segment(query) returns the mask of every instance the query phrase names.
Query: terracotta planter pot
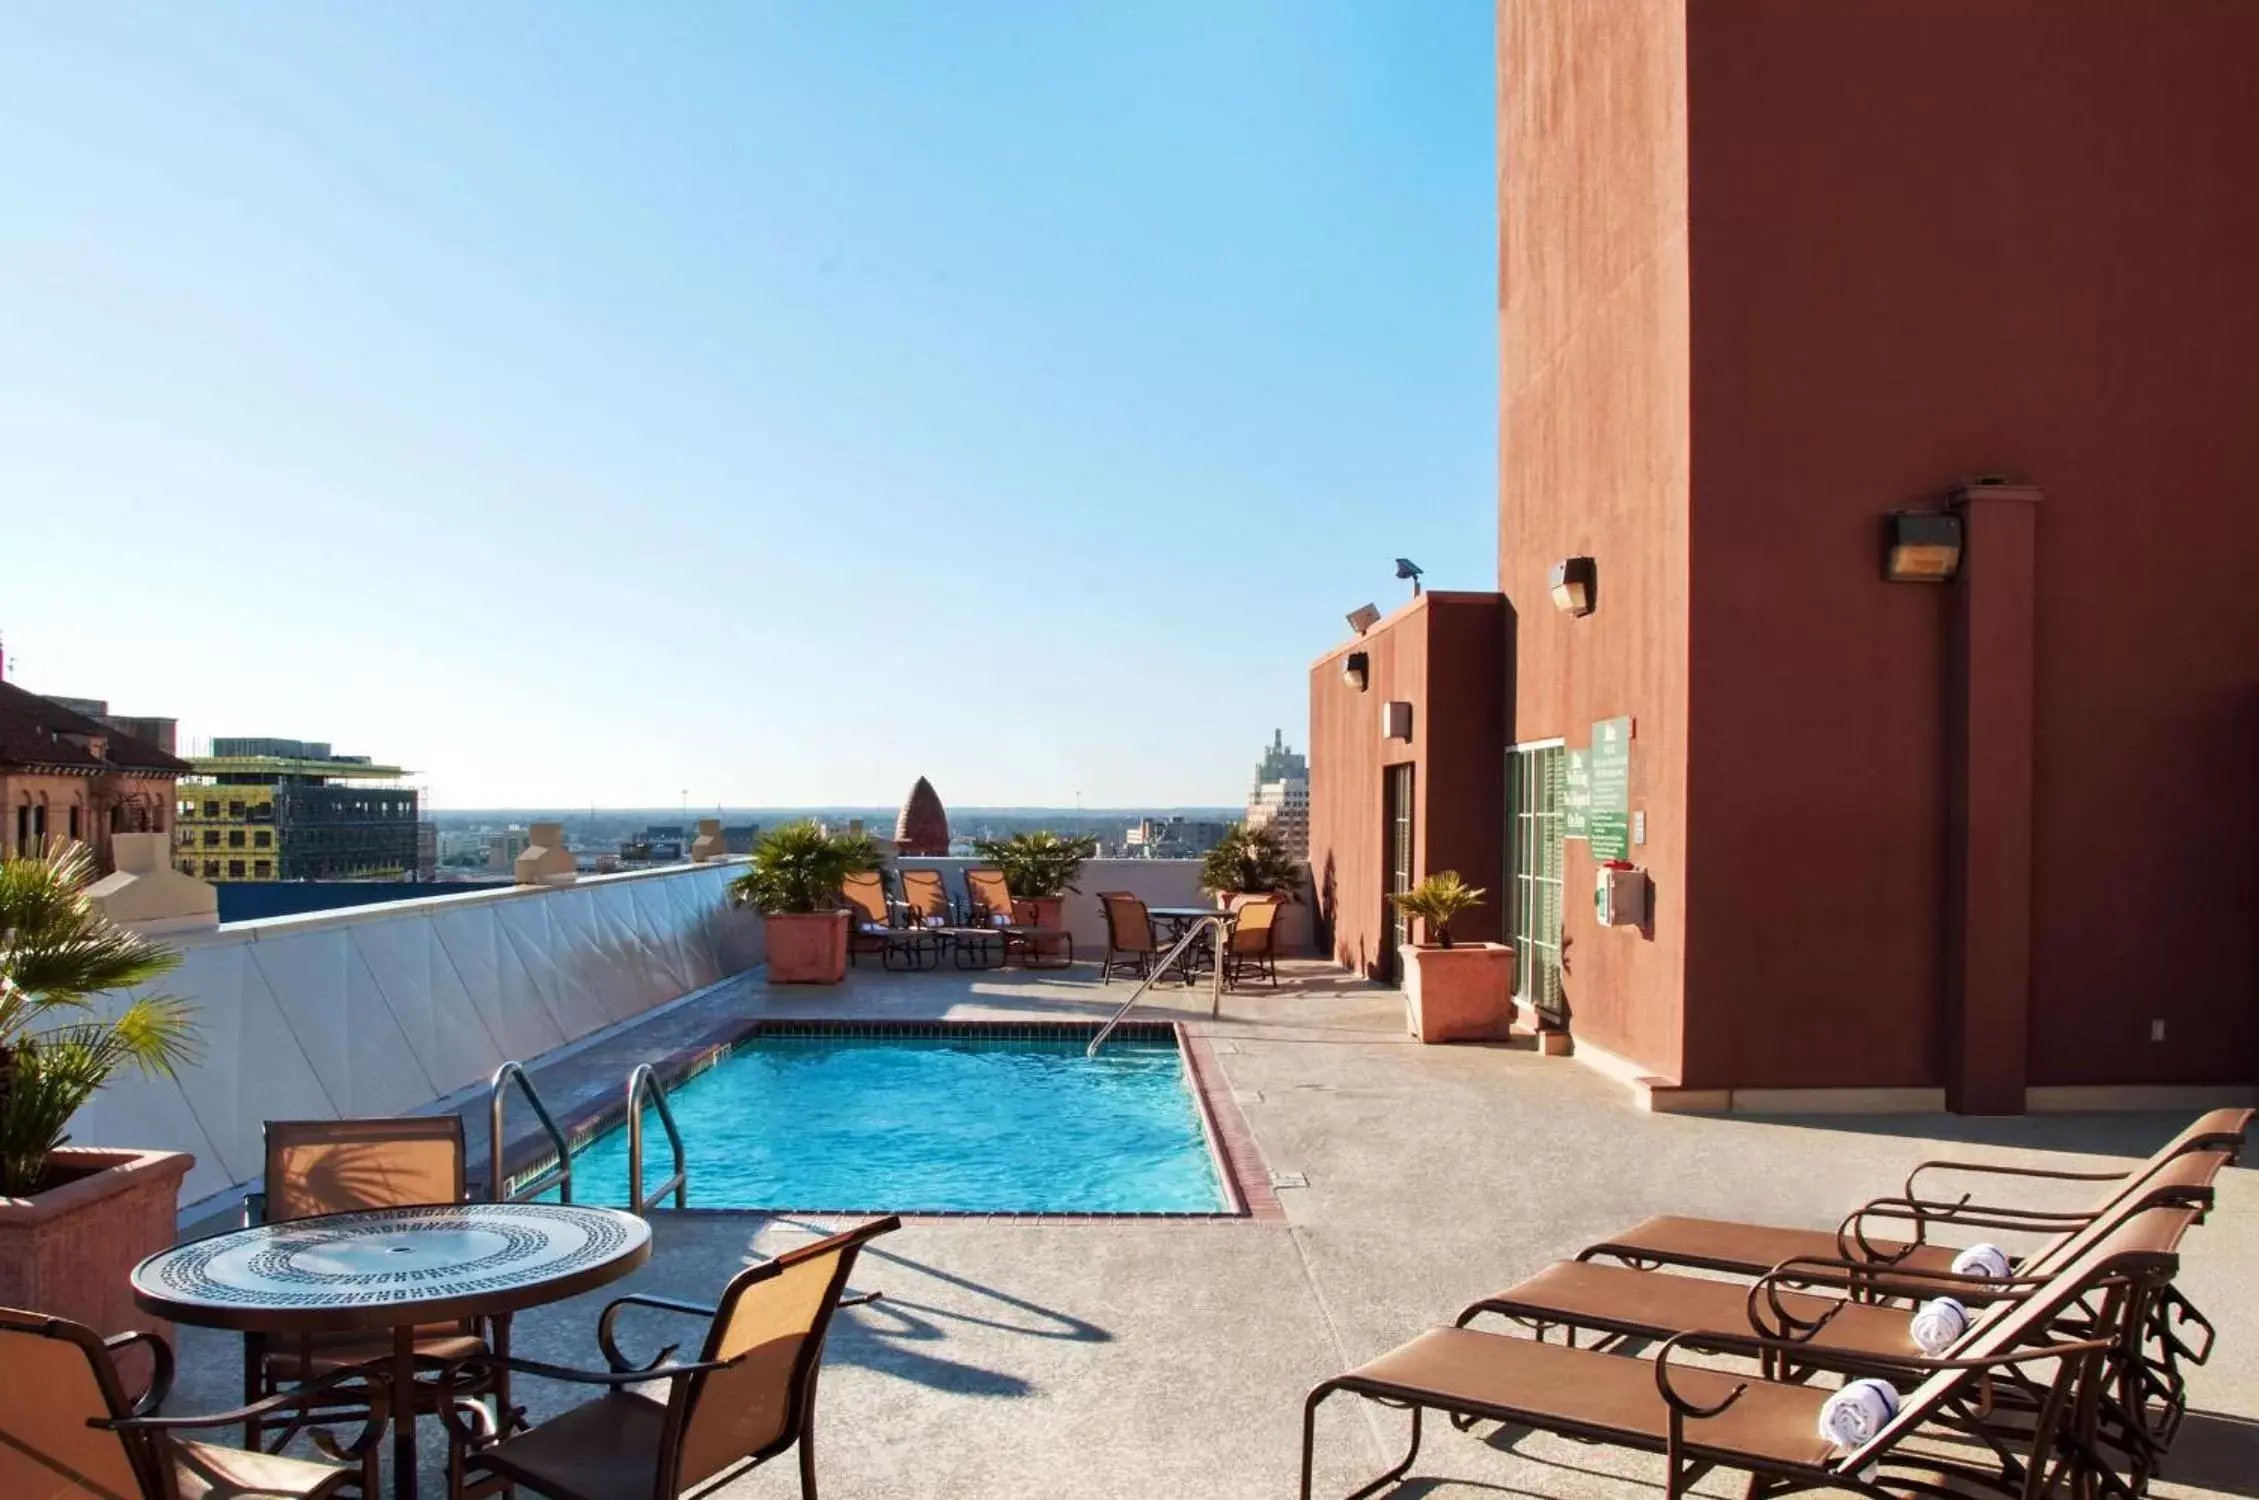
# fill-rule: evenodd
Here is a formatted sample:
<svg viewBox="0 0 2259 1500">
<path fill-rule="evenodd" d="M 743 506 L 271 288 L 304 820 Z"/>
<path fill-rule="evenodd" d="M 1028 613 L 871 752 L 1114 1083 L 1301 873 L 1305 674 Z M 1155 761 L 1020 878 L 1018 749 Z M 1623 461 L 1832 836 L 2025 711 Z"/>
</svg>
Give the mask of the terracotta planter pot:
<svg viewBox="0 0 2259 1500">
<path fill-rule="evenodd" d="M 0 1198 L 0 1305 L 56 1315 L 82 1322 L 105 1336 L 146 1328 L 170 1336 L 170 1325 L 135 1308 L 127 1276 L 136 1263 L 177 1241 L 177 1200 L 183 1178 L 196 1159 L 185 1152 L 63 1147 L 54 1155 L 58 1167 L 94 1170 L 30 1198 Z"/>
<path fill-rule="evenodd" d="M 771 982 L 838 984 L 846 973 L 848 914 L 843 911 L 796 914 L 771 914 L 764 917 L 767 952 L 768 978 Z"/>
<path fill-rule="evenodd" d="M 1408 1030 L 1424 1043 L 1465 1040 L 1504 1040 L 1509 1034 L 1512 1017 L 1513 953 L 1509 945 L 1483 942 L 1461 942 L 1448 949 L 1420 944 L 1403 950 L 1405 999 Z"/>
<path fill-rule="evenodd" d="M 1015 920 L 1022 925 L 1055 930 L 1063 926 L 1064 897 L 1054 897 L 1015 899 Z"/>
</svg>

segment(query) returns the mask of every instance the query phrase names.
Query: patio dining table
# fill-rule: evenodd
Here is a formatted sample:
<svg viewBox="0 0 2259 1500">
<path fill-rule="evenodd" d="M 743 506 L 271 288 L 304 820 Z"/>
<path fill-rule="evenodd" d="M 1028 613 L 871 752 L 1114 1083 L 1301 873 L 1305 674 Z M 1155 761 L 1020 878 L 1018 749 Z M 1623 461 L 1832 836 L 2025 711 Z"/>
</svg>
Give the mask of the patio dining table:
<svg viewBox="0 0 2259 1500">
<path fill-rule="evenodd" d="M 468 1203 L 361 1211 L 262 1224 L 190 1241 L 147 1258 L 130 1273 L 135 1300 L 143 1310 L 178 1322 L 244 1332 L 249 1337 L 392 1331 L 392 1358 L 367 1367 L 371 1381 L 403 1393 L 413 1391 L 417 1326 L 474 1318 L 490 1319 L 495 1354 L 508 1355 L 510 1318 L 518 1310 L 568 1298 L 624 1277 L 650 1258 L 650 1226 L 632 1213 L 579 1205 Z M 391 1414 L 395 1497 L 412 1500 L 418 1492 L 414 1400 L 409 1396 L 386 1402 Z M 495 1396 L 503 1422 L 509 1410 L 507 1371 L 497 1367 Z"/>
<path fill-rule="evenodd" d="M 1214 907 L 1176 906 L 1152 906 L 1147 908 L 1149 917 L 1162 924 L 1167 930 L 1161 941 L 1164 950 L 1173 946 L 1193 924 L 1207 918 L 1222 918 L 1226 931 L 1238 920 L 1235 912 Z M 1203 945 L 1196 945 L 1178 959 L 1176 967 L 1187 985 L 1194 982 L 1200 961 L 1214 957 Z"/>
</svg>

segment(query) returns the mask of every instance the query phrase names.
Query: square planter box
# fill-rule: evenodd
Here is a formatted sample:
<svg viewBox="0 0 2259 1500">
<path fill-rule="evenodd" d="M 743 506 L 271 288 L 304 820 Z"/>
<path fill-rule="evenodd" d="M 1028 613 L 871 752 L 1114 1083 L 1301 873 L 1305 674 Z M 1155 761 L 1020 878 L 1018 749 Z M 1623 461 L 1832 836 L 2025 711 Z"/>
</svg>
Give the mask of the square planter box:
<svg viewBox="0 0 2259 1500">
<path fill-rule="evenodd" d="M 845 975 L 849 917 L 846 911 L 797 914 L 772 914 L 764 917 L 769 982 L 839 984 Z"/>
<path fill-rule="evenodd" d="M 182 1152 L 66 1147 L 56 1152 L 55 1162 L 66 1169 L 94 1170 L 30 1198 L 0 1198 L 0 1305 L 56 1315 L 86 1324 L 105 1337 L 133 1329 L 150 1329 L 170 1337 L 170 1324 L 141 1312 L 134 1304 L 127 1276 L 139 1261 L 176 1243 L 178 1193 L 195 1157 Z"/>
<path fill-rule="evenodd" d="M 1505 1040 L 1509 1035 L 1512 1019 L 1513 950 L 1506 944 L 1463 941 L 1448 949 L 1422 944 L 1403 950 L 1404 990 L 1408 1030 L 1423 1043 L 1468 1040 Z"/>
</svg>

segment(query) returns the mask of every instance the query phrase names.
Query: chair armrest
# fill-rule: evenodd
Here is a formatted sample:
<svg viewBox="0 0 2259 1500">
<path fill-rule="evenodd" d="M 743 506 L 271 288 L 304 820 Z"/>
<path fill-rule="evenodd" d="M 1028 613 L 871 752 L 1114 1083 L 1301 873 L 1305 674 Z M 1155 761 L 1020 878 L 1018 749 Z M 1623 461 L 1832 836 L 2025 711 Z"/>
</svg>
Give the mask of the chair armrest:
<svg viewBox="0 0 2259 1500">
<path fill-rule="evenodd" d="M 315 1381 L 294 1385 L 291 1389 L 229 1411 L 205 1415 L 161 1417 L 136 1413 L 123 1418 L 96 1418 L 88 1420 L 91 1427 L 120 1431 L 186 1430 L 235 1425 L 299 1405 L 309 1397 L 364 1380 L 369 1372 L 366 1366 L 358 1366 L 336 1371 Z"/>
<path fill-rule="evenodd" d="M 1921 1162 L 1910 1171 L 1905 1181 L 1901 1196 L 1907 1199 L 1919 1199 L 1923 1196 L 1917 1187 L 1917 1181 L 1925 1171 L 1955 1171 L 2016 1178 L 2084 1182 L 2101 1182 L 2122 1181 L 2131 1174 L 2127 1172 L 2080 1172 L 1944 1159 Z"/>
<path fill-rule="evenodd" d="M 130 1416 L 142 1417 L 153 1413 L 168 1395 L 175 1376 L 175 1360 L 171 1347 L 161 1336 L 150 1330 L 135 1330 L 110 1337 L 104 1341 L 104 1346 L 114 1358 L 121 1351 L 137 1345 L 146 1345 L 150 1351 L 153 1369 L 149 1385 L 130 1407 Z"/>
<path fill-rule="evenodd" d="M 502 1368 L 519 1373 L 571 1383 L 616 1388 L 652 1380 L 671 1380 L 728 1368 L 735 1360 L 661 1364 L 642 1369 L 591 1371 L 512 1356 L 504 1357 L 489 1354 L 468 1356 L 443 1366 L 448 1384 L 453 1385 L 458 1372 Z"/>
<path fill-rule="evenodd" d="M 2018 1272 L 2005 1277 L 1993 1278 L 1946 1271 L 1906 1270 L 1893 1265 L 1854 1258 L 1807 1256 L 1788 1258 L 1769 1270 L 1759 1284 L 1771 1281 L 1789 1290 L 1810 1281 L 1842 1279 L 1859 1288 L 1863 1283 L 1888 1295 L 1899 1295 L 1904 1288 L 1950 1292 L 1989 1293 L 1996 1297 L 2022 1295 L 2055 1279 L 2052 1275 L 2035 1275 Z M 1798 1268 L 1823 1273 L 1818 1277 L 1801 1275 Z"/>
<path fill-rule="evenodd" d="M 714 1307 L 644 1294 L 630 1294 L 618 1298 L 607 1304 L 600 1315 L 597 1331 L 597 1342 L 611 1369 L 617 1373 L 640 1369 L 647 1371 L 666 1359 L 680 1344 L 665 1345 L 648 1365 L 638 1367 L 618 1349 L 614 1330 L 619 1311 L 628 1306 L 645 1307 L 712 1320 L 718 1312 Z"/>
</svg>

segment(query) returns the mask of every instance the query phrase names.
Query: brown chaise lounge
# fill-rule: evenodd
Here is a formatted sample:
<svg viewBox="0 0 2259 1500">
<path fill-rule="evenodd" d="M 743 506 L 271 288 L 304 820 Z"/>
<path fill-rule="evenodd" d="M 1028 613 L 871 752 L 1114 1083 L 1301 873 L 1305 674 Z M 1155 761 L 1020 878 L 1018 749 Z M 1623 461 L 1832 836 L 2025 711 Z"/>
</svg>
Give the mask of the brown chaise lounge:
<svg viewBox="0 0 2259 1500">
<path fill-rule="evenodd" d="M 2065 1235 L 2095 1220 L 2172 1157 L 2195 1150 L 2239 1151 L 2254 1111 L 2246 1107 L 2207 1112 L 2141 1165 L 2124 1172 L 2084 1173 L 1954 1161 L 1927 1161 L 1910 1172 L 1900 1197 L 1876 1200 L 1853 1211 L 1835 1232 L 1666 1215 L 1653 1217 L 1579 1253 L 1580 1261 L 1604 1257 L 1639 1266 L 1676 1266 L 1758 1277 L 1785 1261 L 1852 1260 L 1926 1273 L 1947 1271 L 1961 1247 L 1930 1243 L 1926 1235 L 1931 1224 L 2016 1229 L 2051 1235 Z M 1968 1195 L 1949 1201 L 1922 1198 L 1919 1180 L 1926 1171 L 1955 1171 L 1995 1176 L 2115 1185 L 2087 1210 L 2064 1212 L 1975 1203 Z M 1913 1239 L 1871 1238 L 1866 1231 L 1869 1219 L 1913 1223 Z"/>
<path fill-rule="evenodd" d="M 1850 1453 L 1838 1452 L 1817 1431 L 1828 1389 L 1679 1362 L 1680 1350 L 1766 1360 L 1797 1357 L 1798 1345 L 1743 1334 L 1703 1331 L 1677 1334 L 1648 1359 L 1461 1328 L 1433 1329 L 1388 1354 L 1314 1388 L 1305 1404 L 1300 1494 L 1310 1500 L 1317 1410 L 1331 1395 L 1346 1391 L 1413 1411 L 1409 1448 L 1400 1463 L 1347 1498 L 1360 1500 L 1402 1479 L 1418 1454 L 1422 1411 L 1509 1423 L 1666 1457 L 1665 1494 L 1675 1500 L 1713 1466 L 1748 1472 L 1751 1496 L 1801 1489 L 1838 1488 L 1877 1498 L 1939 1493 L 1937 1475 L 2004 1495 L 2048 1494 L 2069 1474 L 2094 1469 L 2089 1392 L 2143 1296 L 2168 1282 L 2177 1269 L 2176 1247 L 2196 1211 L 2157 1207 L 2132 1216 L 2024 1301 L 1997 1303 L 1955 1358 L 1898 1361 L 1879 1373 L 1925 1375 L 1877 1437 Z M 2039 1360 L 2056 1362 L 2027 1426 L 1997 1433 L 1980 1422 L 1996 1377 Z M 2082 1300 L 2092 1305 L 2091 1336 L 2066 1340 L 2052 1337 L 2057 1320 Z M 1907 1452 L 1907 1441 L 1931 1426 L 1977 1443 L 1957 1450 Z"/>
</svg>

